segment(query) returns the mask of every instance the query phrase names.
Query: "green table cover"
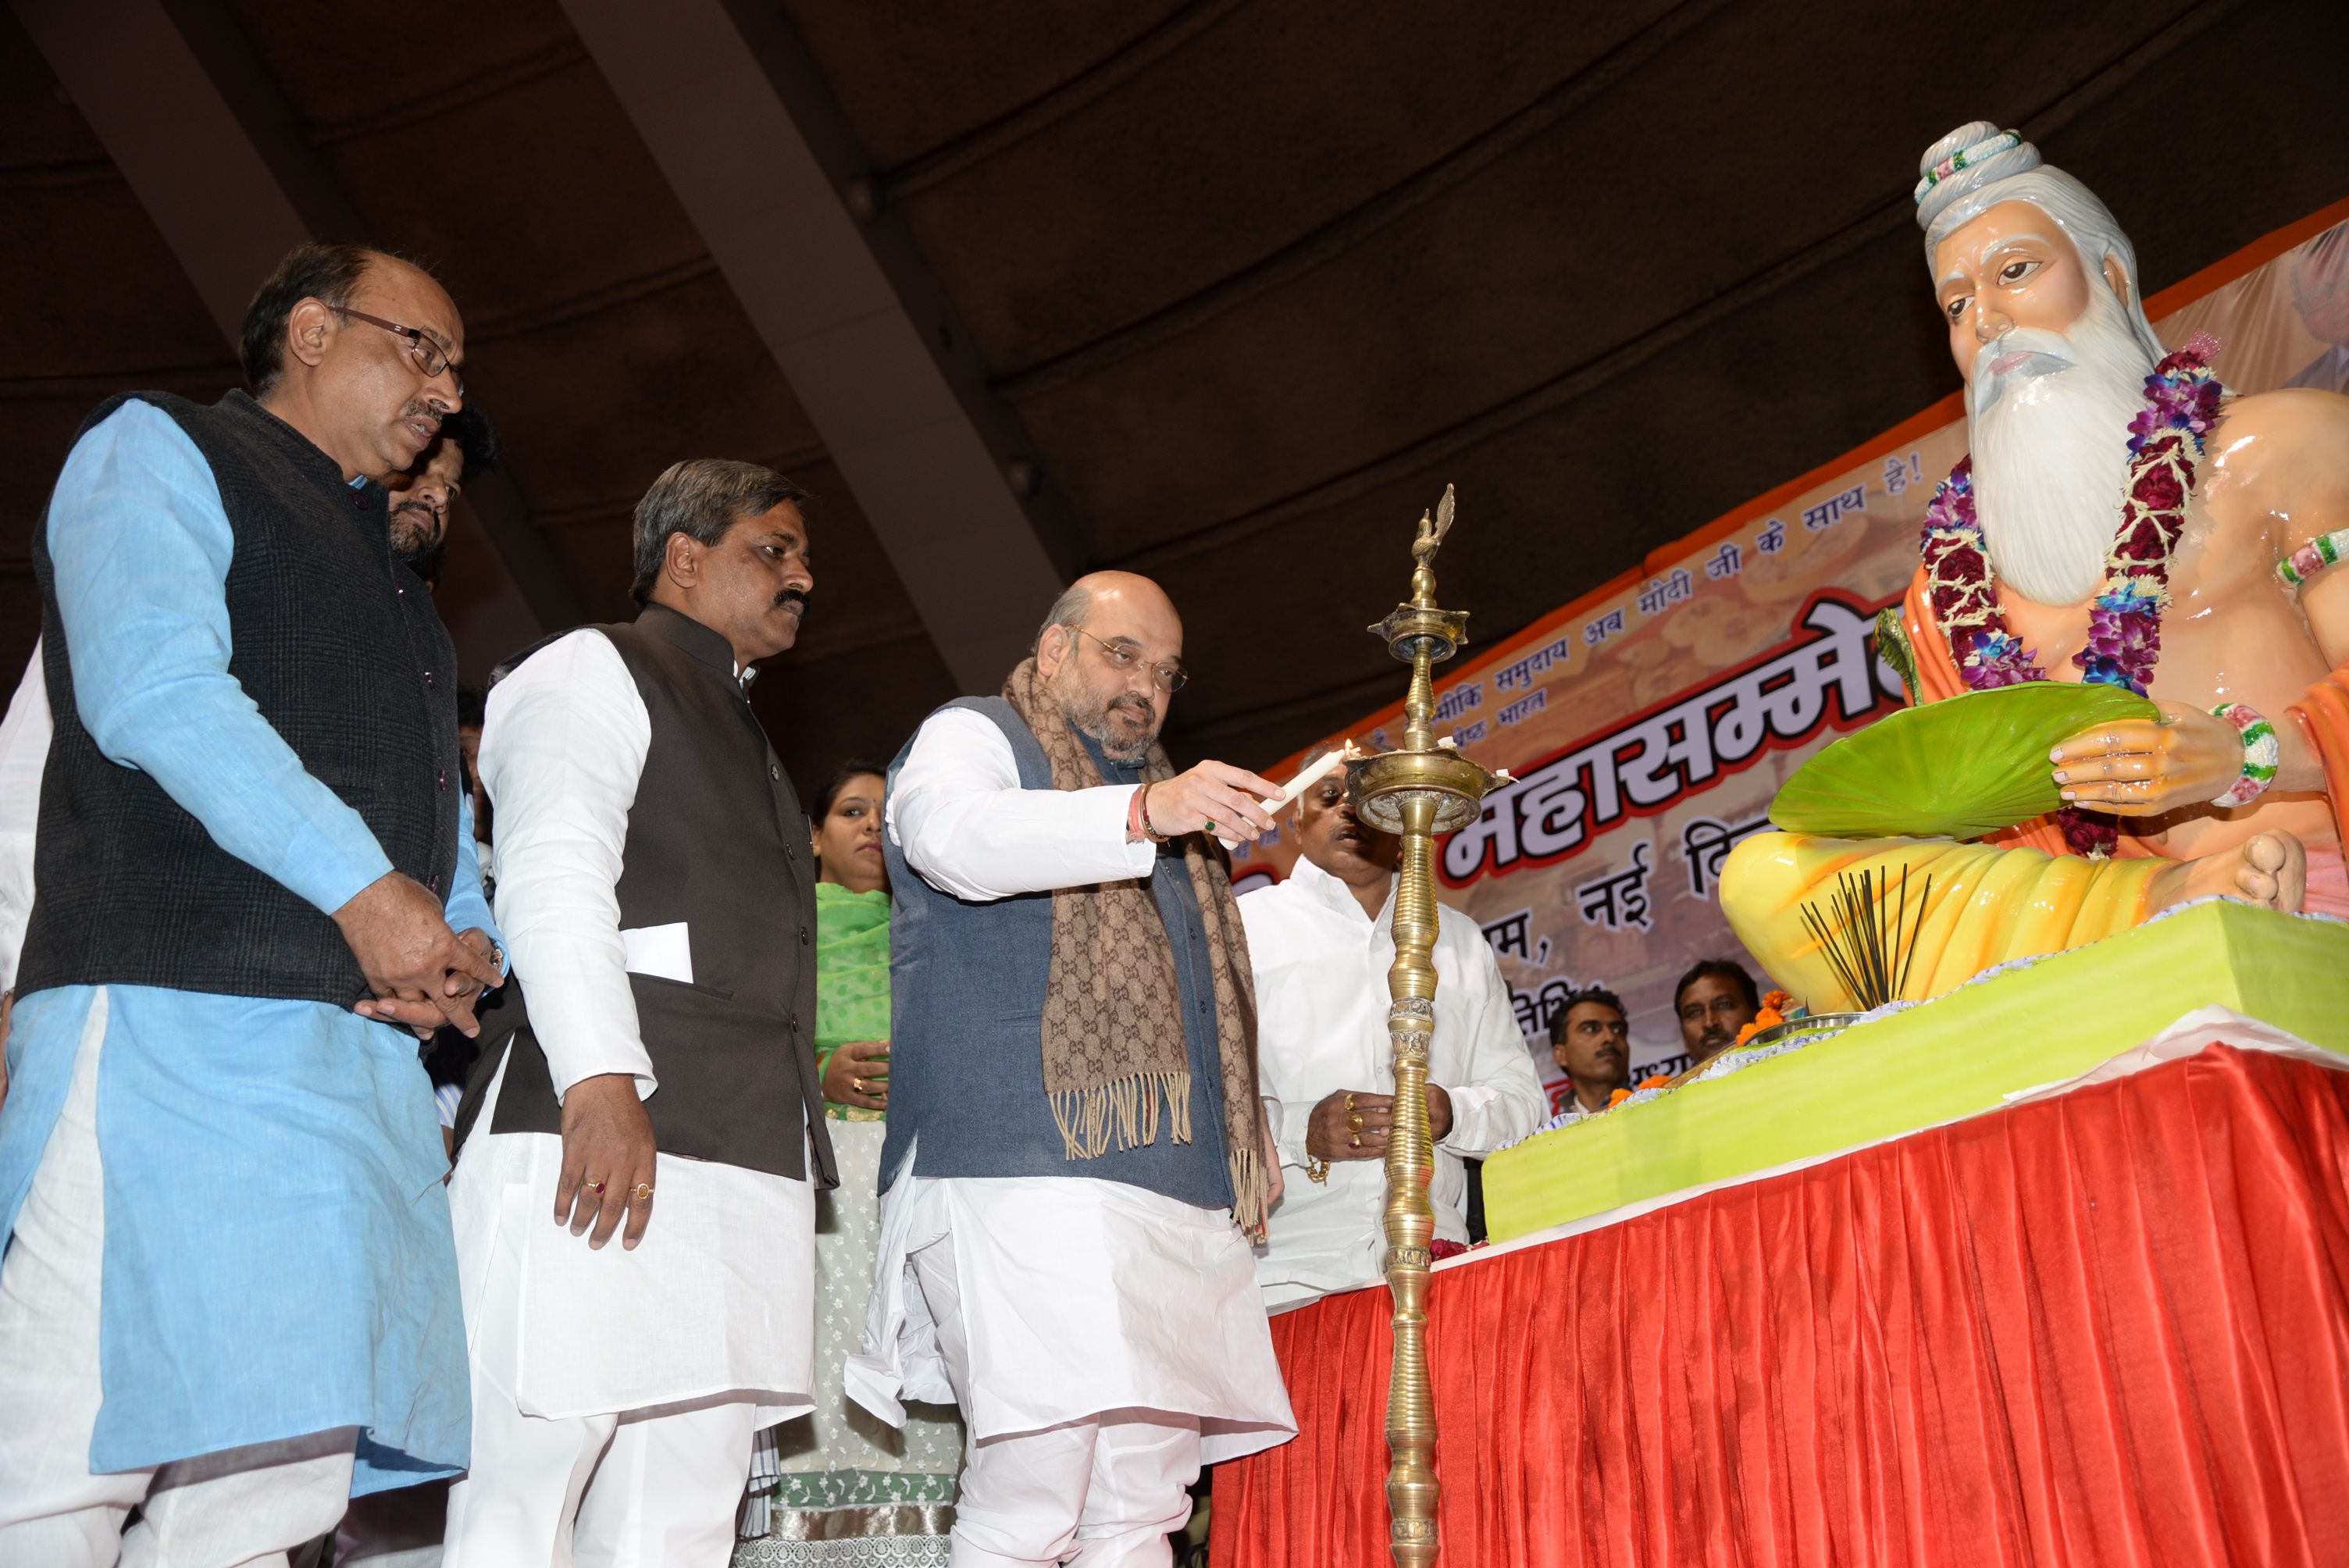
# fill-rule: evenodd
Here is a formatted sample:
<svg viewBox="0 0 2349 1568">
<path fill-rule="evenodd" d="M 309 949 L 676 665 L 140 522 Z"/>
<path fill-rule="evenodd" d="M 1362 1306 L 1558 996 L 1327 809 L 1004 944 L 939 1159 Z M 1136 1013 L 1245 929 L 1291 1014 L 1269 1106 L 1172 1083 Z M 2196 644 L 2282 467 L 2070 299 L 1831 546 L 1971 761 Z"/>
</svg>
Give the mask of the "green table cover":
<svg viewBox="0 0 2349 1568">
<path fill-rule="evenodd" d="M 1489 1237 L 1495 1243 L 1694 1187 L 1856 1148 L 2002 1107 L 2005 1095 L 2080 1075 L 2141 1044 L 2198 1007 L 2220 1006 L 2349 1057 L 2349 924 L 2285 916 L 2231 903 L 2211 903 L 2095 944 L 1968 986 L 1925 1005 L 1705 1082 L 1538 1135 L 1487 1160 L 1482 1175 Z"/>
</svg>

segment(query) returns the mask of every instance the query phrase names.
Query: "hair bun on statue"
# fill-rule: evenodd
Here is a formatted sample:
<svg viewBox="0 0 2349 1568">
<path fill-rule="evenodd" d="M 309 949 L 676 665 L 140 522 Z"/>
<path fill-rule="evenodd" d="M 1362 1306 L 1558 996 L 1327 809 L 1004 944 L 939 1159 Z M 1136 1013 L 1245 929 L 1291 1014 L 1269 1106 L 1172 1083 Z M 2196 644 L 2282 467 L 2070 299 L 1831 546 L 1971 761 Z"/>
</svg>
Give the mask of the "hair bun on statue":
<svg viewBox="0 0 2349 1568">
<path fill-rule="evenodd" d="M 1914 193 L 1918 205 L 1917 221 L 1933 243 L 1937 220 L 1969 195 L 1987 187 L 2039 168 L 2043 160 L 2036 148 L 2015 132 L 1979 119 L 1956 129 L 1935 142 L 1920 158 L 1920 176 Z"/>
<path fill-rule="evenodd" d="M 2071 241 L 2086 270 L 2101 275 L 2105 263 L 2116 263 L 2126 284 L 2119 299 L 2135 335 L 2155 362 L 2167 352 L 2145 315 L 2134 284 L 2138 274 L 2134 250 L 2111 211 L 2085 184 L 2064 170 L 2044 163 L 2038 149 L 2015 131 L 1979 119 L 1956 129 L 1934 143 L 1920 159 L 1920 177 L 1914 191 L 1928 274 L 1939 279 L 1934 254 L 1949 237 L 1994 206 L 2008 202 L 2026 202 L 2048 215 Z"/>
</svg>

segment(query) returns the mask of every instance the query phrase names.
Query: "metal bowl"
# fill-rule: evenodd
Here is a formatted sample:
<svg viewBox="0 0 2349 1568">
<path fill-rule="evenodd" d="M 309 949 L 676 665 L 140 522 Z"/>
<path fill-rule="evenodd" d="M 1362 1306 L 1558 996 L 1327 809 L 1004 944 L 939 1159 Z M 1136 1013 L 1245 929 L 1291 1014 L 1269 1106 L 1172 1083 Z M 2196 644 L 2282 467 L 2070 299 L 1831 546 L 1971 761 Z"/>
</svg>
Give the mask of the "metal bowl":
<svg viewBox="0 0 2349 1568">
<path fill-rule="evenodd" d="M 1733 1049 L 1744 1050 L 1774 1044 L 1794 1037 L 1834 1034 L 1847 1028 L 1868 1015 L 1858 1012 L 1836 1013 L 1809 1015 L 1787 1020 L 1757 1033 Z"/>
<path fill-rule="evenodd" d="M 1404 797 L 1424 795 L 1433 799 L 1432 833 L 1452 831 L 1478 818 L 1481 798 L 1495 786 L 1495 776 L 1473 758 L 1448 748 L 1440 747 L 1424 752 L 1392 751 L 1348 762 L 1349 794 L 1359 815 L 1379 830 L 1392 833 L 1402 831 L 1401 804 Z"/>
</svg>

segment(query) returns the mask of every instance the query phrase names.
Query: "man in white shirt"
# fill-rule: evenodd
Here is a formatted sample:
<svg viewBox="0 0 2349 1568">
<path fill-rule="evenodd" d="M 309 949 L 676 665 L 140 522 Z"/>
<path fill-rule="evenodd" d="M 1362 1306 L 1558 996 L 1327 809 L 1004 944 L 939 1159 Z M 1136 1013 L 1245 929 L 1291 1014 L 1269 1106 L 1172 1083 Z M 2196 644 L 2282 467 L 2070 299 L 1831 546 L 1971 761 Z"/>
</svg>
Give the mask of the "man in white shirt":
<svg viewBox="0 0 2349 1568">
<path fill-rule="evenodd" d="M 813 881 L 804 815 L 743 693 L 751 665 L 792 645 L 812 584 L 799 487 L 757 465 L 696 459 L 664 472 L 636 513 L 637 621 L 571 632 L 524 654 L 492 691 L 480 751 L 482 779 L 498 808 L 501 906 L 527 991 L 528 1020 L 475 1073 L 485 1088 L 450 1187 L 472 1373 L 473 1466 L 450 1498 L 447 1568 L 541 1568 L 579 1562 L 714 1568 L 728 1563 L 756 1429 L 811 1408 L 814 1187 L 835 1183 L 813 1062 Z"/>
<path fill-rule="evenodd" d="M 12 993 L 35 892 L 34 865 L 41 781 L 54 729 L 44 674 L 41 645 L 36 641 L 27 669 L 0 723 L 0 988 Z M 0 1069 L 0 1085 L 5 1085 L 5 1069 Z"/>
<path fill-rule="evenodd" d="M 1154 742 L 1170 698 L 1185 681 L 1181 620 L 1148 579 L 1109 572 L 1081 579 L 1051 609 L 1034 650 L 996 698 L 965 698 L 929 717 L 893 769 L 885 816 L 893 904 L 892 1074 L 879 1257 L 864 1351 L 847 1366 L 851 1396 L 895 1425 L 904 1398 L 959 1403 L 969 1436 L 948 1561 L 957 1568 L 1166 1564 L 1199 1465 L 1282 1442 L 1296 1430 L 1253 1275 L 1247 1234 L 1279 1191 L 1255 1084 L 1246 949 L 1224 862 L 1207 835 L 1251 839 L 1272 822 L 1261 807 L 1279 791 L 1252 773 L 1211 760 L 1175 776 Z"/>
<path fill-rule="evenodd" d="M 1286 1308 L 1381 1276 L 1384 1157 L 1392 1119 L 1392 1074 L 1387 1026 L 1392 900 L 1400 841 L 1363 823 L 1348 802 L 1342 772 L 1309 786 L 1292 812 L 1301 854 L 1287 881 L 1240 899 L 1258 985 L 1260 1072 L 1286 1173 L 1285 1196 L 1273 1212 L 1257 1273 L 1268 1308 Z M 1433 960 L 1439 977 L 1428 1093 L 1436 1158 L 1430 1191 L 1438 1239 L 1465 1243 L 1464 1158 L 1477 1158 L 1535 1130 L 1544 1116 L 1544 1094 L 1494 956 L 1478 926 L 1455 910 L 1442 908 Z"/>
</svg>

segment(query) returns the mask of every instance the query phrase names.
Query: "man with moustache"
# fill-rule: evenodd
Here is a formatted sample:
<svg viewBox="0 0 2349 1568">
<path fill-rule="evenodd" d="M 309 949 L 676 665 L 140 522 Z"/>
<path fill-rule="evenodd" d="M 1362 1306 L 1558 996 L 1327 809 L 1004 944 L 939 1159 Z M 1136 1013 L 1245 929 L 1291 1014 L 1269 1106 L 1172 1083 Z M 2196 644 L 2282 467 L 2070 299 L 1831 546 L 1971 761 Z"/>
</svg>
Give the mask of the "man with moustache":
<svg viewBox="0 0 2349 1568">
<path fill-rule="evenodd" d="M 7 1010 L 12 1005 L 16 968 L 34 900 L 34 864 L 40 785 L 53 731 L 47 700 L 41 645 L 37 639 L 28 665 L 0 725 L 0 1047 L 5 1044 Z M 386 478 L 392 555 L 429 586 L 436 586 L 449 513 L 464 482 L 497 468 L 502 445 L 484 416 L 469 405 L 444 418 L 439 435 L 418 465 Z M 0 1106 L 5 1104 L 8 1080 L 5 1058 L 0 1058 Z M 480 799 L 472 800 L 475 834 L 483 832 Z M 467 744 L 460 714 L 460 750 Z M 472 758 L 465 751 L 469 778 Z"/>
<path fill-rule="evenodd" d="M 2341 842 L 2349 787 L 2349 573 L 2331 567 L 2349 552 L 2349 397 L 2307 388 L 2232 397 L 2211 377 L 2207 340 L 2167 356 L 2146 316 L 2135 251 L 2105 204 L 2014 132 L 1978 120 L 1926 151 L 1915 193 L 1925 253 L 1953 357 L 1965 380 L 1971 455 L 1944 482 L 1928 516 L 1924 561 L 1899 618 L 1922 702 L 2033 678 L 2140 686 L 2163 709 L 2161 720 L 2101 725 L 2054 748 L 2050 769 L 2067 810 L 1995 836 L 1996 851 L 1897 841 L 1861 855 L 1779 833 L 1745 840 L 1724 870 L 1723 906 L 1748 948 L 1798 995 L 1837 993 L 1824 965 L 1788 947 L 1791 909 L 1835 872 L 1900 864 L 1981 892 L 1945 974 L 1941 942 L 1928 934 L 1915 965 L 1934 993 L 1999 960 L 2093 941 L 2194 897 L 2219 892 L 2272 908 L 2349 913 Z"/>
<path fill-rule="evenodd" d="M 811 1408 L 814 1190 L 836 1184 L 814 1059 L 813 877 L 804 814 L 746 697 L 755 665 L 793 645 L 812 583 L 802 489 L 753 463 L 694 459 L 663 472 L 638 504 L 634 530 L 637 620 L 562 634 L 512 660 L 491 691 L 480 749 L 482 780 L 498 810 L 498 908 L 529 990 L 527 1022 L 475 1074 L 485 1091 L 450 1189 L 472 1351 L 473 1466 L 450 1494 L 447 1568 L 532 1568 L 574 1562 L 719 1565 L 729 1561 L 755 1430 Z"/>
<path fill-rule="evenodd" d="M 1553 1016 L 1550 1026 L 1553 1057 L 1568 1082 L 1566 1101 L 1554 1119 L 1574 1119 L 1607 1109 L 1617 1091 L 1629 1088 L 1630 1066 L 1627 1013 L 1619 997 L 1606 987 L 1592 985 L 1572 993 Z"/>
<path fill-rule="evenodd" d="M 1761 1008 L 1761 995 L 1755 980 L 1741 965 L 1725 957 L 1701 960 L 1682 975 L 1675 986 L 1673 1007 L 1687 1057 L 1684 1068 L 1701 1065 L 1733 1044 L 1745 1026 L 1753 1022 Z"/>
<path fill-rule="evenodd" d="M 159 392 L 111 398 L 87 420 L 33 538 L 53 739 L 47 749 L 36 847 L 37 890 L 16 978 L 12 1089 L 0 1121 L 0 1562 L 52 1564 L 263 1562 L 331 1528 L 352 1495 L 445 1474 L 467 1460 L 461 1329 L 434 1114 L 410 1030 L 471 1021 L 471 995 L 502 973 L 474 872 L 457 783 L 453 653 L 420 583 L 391 556 L 381 475 L 413 466 L 461 401 L 462 320 L 422 270 L 364 247 L 305 245 L 255 294 L 240 346 L 249 386 L 208 407 Z"/>
<path fill-rule="evenodd" d="M 1385 1245 L 1383 1161 L 1393 1117 L 1388 973 L 1395 960 L 1392 910 L 1402 841 L 1368 826 L 1353 810 L 1341 772 L 1309 786 L 1292 810 L 1299 856 L 1286 882 L 1251 892 L 1239 901 L 1257 977 L 1262 1084 L 1285 1171 L 1284 1193 L 1256 1264 L 1268 1308 L 1278 1310 L 1381 1277 Z M 1439 976 L 1427 1100 L 1435 1160 L 1429 1192 L 1438 1241 L 1466 1245 L 1464 1159 L 1478 1159 L 1538 1127 L 1546 1106 L 1539 1080 L 1493 952 L 1477 925 L 1459 911 L 1442 909 L 1432 959 Z M 1308 766 L 1334 747 L 1325 744 L 1307 756 Z"/>
<path fill-rule="evenodd" d="M 1248 1242 L 1280 1193 L 1278 1170 L 1256 1089 L 1254 1003 L 1244 933 L 1215 835 L 1250 840 L 1272 825 L 1261 804 L 1279 792 L 1254 773 L 1211 760 L 1176 775 L 1155 742 L 1171 698 L 1185 684 L 1182 620 L 1149 579 L 1113 571 L 1082 577 L 1060 598 L 999 697 L 960 699 L 929 717 L 893 766 L 884 814 L 893 909 L 891 1078 L 880 1247 L 864 1349 L 846 1368 L 850 1396 L 894 1426 L 904 1420 L 901 1398 L 959 1404 L 968 1435 L 948 1561 L 957 1565 L 1166 1563 L 1199 1465 L 1281 1442 L 1295 1430 L 1254 1283 Z"/>
<path fill-rule="evenodd" d="M 442 424 L 440 436 L 420 463 L 406 473 L 385 480 L 390 492 L 390 528 L 393 552 L 429 585 L 437 588 L 450 514 L 466 484 L 497 469 L 502 461 L 502 444 L 484 415 L 470 404 L 449 417 Z"/>
</svg>

